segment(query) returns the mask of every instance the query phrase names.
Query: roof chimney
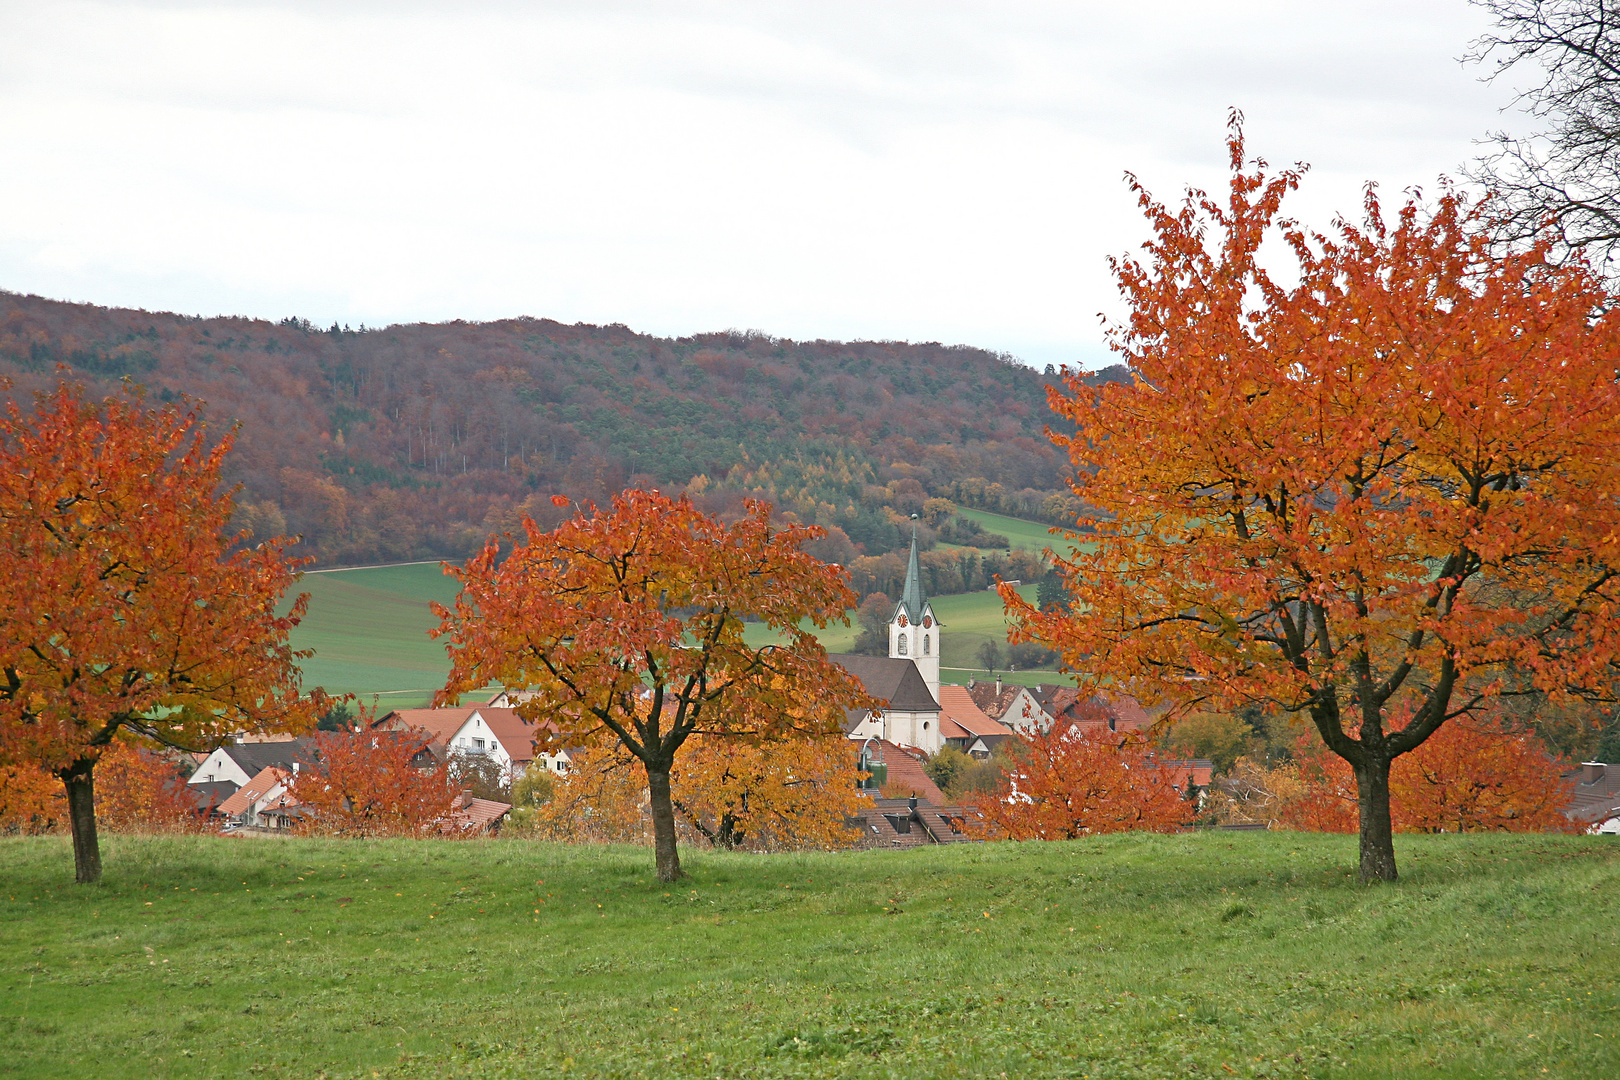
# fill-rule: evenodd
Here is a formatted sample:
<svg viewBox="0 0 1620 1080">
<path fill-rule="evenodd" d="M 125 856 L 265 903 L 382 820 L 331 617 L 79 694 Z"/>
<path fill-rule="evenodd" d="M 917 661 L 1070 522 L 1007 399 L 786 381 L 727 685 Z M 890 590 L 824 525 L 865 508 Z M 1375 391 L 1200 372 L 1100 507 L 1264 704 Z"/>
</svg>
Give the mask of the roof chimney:
<svg viewBox="0 0 1620 1080">
<path fill-rule="evenodd" d="M 1002 680 L 1000 675 L 998 672 L 995 685 L 995 694 L 999 697 L 1002 691 Z"/>
<path fill-rule="evenodd" d="M 1582 774 L 1580 782 L 1584 785 L 1594 785 L 1604 778 L 1606 768 L 1605 763 L 1595 762 L 1584 762 L 1582 768 Z"/>
<path fill-rule="evenodd" d="M 912 794 L 908 800 L 908 809 L 910 813 L 915 814 L 918 806 L 918 800 L 916 795 Z"/>
</svg>

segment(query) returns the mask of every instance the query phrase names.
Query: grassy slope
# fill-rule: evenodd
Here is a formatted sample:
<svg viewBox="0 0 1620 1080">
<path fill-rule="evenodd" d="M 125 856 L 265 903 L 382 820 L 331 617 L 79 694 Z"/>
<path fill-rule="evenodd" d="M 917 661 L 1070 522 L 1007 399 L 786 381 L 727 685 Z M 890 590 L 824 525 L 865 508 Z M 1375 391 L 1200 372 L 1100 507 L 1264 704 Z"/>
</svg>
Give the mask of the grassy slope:
<svg viewBox="0 0 1620 1080">
<path fill-rule="evenodd" d="M 445 576 L 437 563 L 305 574 L 298 588 L 310 594 L 310 610 L 305 620 L 291 638 L 296 648 L 315 650 L 315 656 L 303 663 L 305 685 L 324 686 L 328 691 L 365 695 L 379 694 L 384 707 L 403 707 L 424 704 L 443 683 L 448 667 L 444 644 L 426 636 L 439 622 L 428 607 L 430 601 L 451 604 L 458 590 L 454 580 Z"/>
<path fill-rule="evenodd" d="M 293 635 L 294 647 L 315 650 L 315 656 L 303 664 L 305 686 L 321 686 L 333 693 L 355 693 L 368 703 L 375 693 L 386 708 L 422 706 L 443 683 L 448 666 L 443 643 L 428 638 L 427 632 L 439 624 L 427 606 L 430 601 L 451 604 L 457 592 L 455 581 L 443 575 L 438 563 L 307 573 L 298 588 L 311 595 L 309 615 Z M 992 592 L 933 598 L 935 609 L 945 626 L 942 679 L 961 683 L 977 673 L 975 653 L 983 640 L 1005 641 L 1005 620 L 999 599 Z M 992 530 L 1011 536 L 1015 545 L 1039 548 L 1052 540 L 1038 524 L 978 511 L 962 511 Z M 857 630 L 835 625 L 819 636 L 832 653 L 851 649 Z M 1015 682 L 1063 681 L 1057 674 L 1030 672 L 1007 676 Z M 1035 586 L 1025 586 L 1021 594 L 1033 600 Z M 750 640 L 763 640 L 754 632 Z"/>
<path fill-rule="evenodd" d="M 1049 547 L 1063 554 L 1074 547 L 1066 539 L 1048 532 L 1048 526 L 1038 523 L 983 511 L 962 508 L 957 511 L 957 515 L 976 521 L 991 533 L 1007 536 L 1013 549 L 1024 549 L 1039 553 Z"/>
<path fill-rule="evenodd" d="M 687 853 L 690 880 L 668 889 L 650 878 L 651 852 L 524 843 L 107 838 L 107 878 L 96 888 L 71 886 L 71 852 L 63 839 L 0 839 L 0 1077 L 490 1077 L 998 1077 L 1592 1077 L 1620 1075 L 1620 944 L 1612 901 L 1620 882 L 1620 848 L 1602 837 L 1402 837 L 1402 883 L 1368 890 L 1352 883 L 1353 837 L 1214 833 L 833 855 L 754 856 Z"/>
</svg>

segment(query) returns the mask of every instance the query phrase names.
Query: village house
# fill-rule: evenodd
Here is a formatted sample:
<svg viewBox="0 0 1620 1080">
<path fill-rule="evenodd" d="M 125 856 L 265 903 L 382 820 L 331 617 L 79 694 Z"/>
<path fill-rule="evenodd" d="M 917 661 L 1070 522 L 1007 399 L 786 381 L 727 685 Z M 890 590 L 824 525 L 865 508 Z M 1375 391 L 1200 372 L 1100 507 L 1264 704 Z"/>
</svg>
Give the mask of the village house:
<svg viewBox="0 0 1620 1080">
<path fill-rule="evenodd" d="M 277 802 L 293 784 L 300 765 L 294 761 L 290 768 L 269 765 L 250 778 L 231 796 L 218 806 L 217 812 L 231 824 L 247 827 L 263 827 L 259 816 L 268 807 L 281 805 Z"/>
<path fill-rule="evenodd" d="M 1573 821 L 1584 825 L 1589 833 L 1611 835 L 1620 834 L 1620 765 L 1592 761 L 1582 763 L 1578 771 L 1565 776 L 1575 782 L 1569 805 L 1565 809 L 1565 814 Z"/>
<path fill-rule="evenodd" d="M 1022 685 L 1004 684 L 998 677 L 993 683 L 971 680 L 966 688 L 973 702 L 986 716 L 1012 730 L 1026 732 L 1049 729 L 1054 719 L 1031 688 Z"/>
<path fill-rule="evenodd" d="M 489 756 L 497 763 L 509 779 L 517 779 L 533 764 L 557 774 L 566 773 L 572 760 L 570 752 L 564 749 L 537 752 L 534 745 L 535 735 L 546 729 L 523 720 L 514 708 L 488 705 L 394 710 L 374 722 L 373 729 L 402 731 L 417 730 L 428 736 L 430 752 L 441 762 L 454 754 Z"/>
<path fill-rule="evenodd" d="M 304 759 L 313 740 L 308 737 L 288 740 L 235 743 L 221 747 L 204 756 L 188 779 L 188 784 L 199 785 L 229 782 L 240 788 L 268 767 L 276 767 L 290 772 L 295 764 Z"/>
<path fill-rule="evenodd" d="M 940 688 L 941 730 L 945 743 L 977 759 L 988 759 L 1013 733 L 1009 728 L 985 714 L 974 701 L 967 687 L 947 685 Z"/>
</svg>

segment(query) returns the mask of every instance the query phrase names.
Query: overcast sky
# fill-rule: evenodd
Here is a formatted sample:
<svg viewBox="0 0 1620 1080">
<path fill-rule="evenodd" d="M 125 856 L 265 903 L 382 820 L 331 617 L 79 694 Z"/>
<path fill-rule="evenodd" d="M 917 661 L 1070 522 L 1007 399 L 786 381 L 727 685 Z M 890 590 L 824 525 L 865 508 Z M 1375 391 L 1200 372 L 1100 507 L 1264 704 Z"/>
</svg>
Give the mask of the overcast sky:
<svg viewBox="0 0 1620 1080">
<path fill-rule="evenodd" d="M 1295 210 L 1314 225 L 1358 206 L 1360 184 L 1374 179 L 1391 192 L 1460 170 L 1488 129 L 1515 122 L 1498 114 L 1510 91 L 1456 62 L 1488 22 L 1464 0 L 1338 2 L 958 3 L 484 2 L 41 3 L 7 0 L 0 5 L 0 288 L 111 305 L 360 324 L 533 315 L 675 335 L 737 327 L 797 338 L 878 338 L 977 344 L 1035 363 L 1107 364 L 1096 316 L 1120 311 L 1105 261 L 1147 235 L 1121 176 L 1132 169 L 1162 195 L 1223 182 L 1223 122 L 1229 105 L 1245 111 L 1251 150 L 1276 163 L 1313 163 Z"/>
</svg>

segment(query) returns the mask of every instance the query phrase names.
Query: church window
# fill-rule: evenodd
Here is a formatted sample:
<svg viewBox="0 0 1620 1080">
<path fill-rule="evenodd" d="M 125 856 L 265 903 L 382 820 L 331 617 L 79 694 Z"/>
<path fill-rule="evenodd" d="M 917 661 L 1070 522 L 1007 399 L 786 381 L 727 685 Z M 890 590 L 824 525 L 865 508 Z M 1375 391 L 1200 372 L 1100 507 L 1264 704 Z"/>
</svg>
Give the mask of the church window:
<svg viewBox="0 0 1620 1080">
<path fill-rule="evenodd" d="M 926 656 L 931 654 L 931 635 L 925 634 L 923 637 L 923 645 L 922 654 Z"/>
<path fill-rule="evenodd" d="M 908 651 L 907 634 L 901 633 L 898 637 L 898 656 L 906 656 Z"/>
</svg>

